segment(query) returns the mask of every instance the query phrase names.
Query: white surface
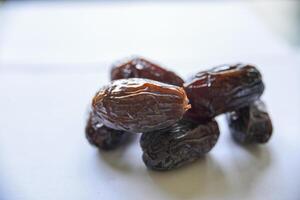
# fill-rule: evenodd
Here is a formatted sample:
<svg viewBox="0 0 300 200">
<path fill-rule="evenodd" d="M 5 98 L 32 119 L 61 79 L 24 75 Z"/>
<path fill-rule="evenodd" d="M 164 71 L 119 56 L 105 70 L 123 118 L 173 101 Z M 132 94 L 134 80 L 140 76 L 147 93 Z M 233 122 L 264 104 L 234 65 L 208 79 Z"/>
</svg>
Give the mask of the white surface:
<svg viewBox="0 0 300 200">
<path fill-rule="evenodd" d="M 300 111 L 300 68 L 299 51 L 290 47 L 265 27 L 248 4 L 232 3 L 226 4 L 191 3 L 187 4 L 141 4 L 129 6 L 116 4 L 74 4 L 60 4 L 29 4 L 25 6 L 8 5 L 2 12 L 3 24 L 0 31 L 0 178 L 0 200 L 20 200 L 111 199 L 115 200 L 124 199 L 136 200 L 151 199 L 261 199 L 296 200 L 300 198 L 300 158 L 299 153 Z M 147 170 L 141 161 L 141 151 L 136 137 L 130 145 L 113 152 L 101 153 L 89 146 L 84 137 L 84 128 L 87 108 L 92 96 L 99 87 L 108 81 L 109 63 L 114 60 L 132 54 L 140 54 L 162 62 L 183 76 L 211 65 L 235 61 L 251 62 L 258 65 L 264 76 L 266 91 L 263 97 L 267 104 L 274 124 L 274 136 L 267 145 L 248 148 L 244 148 L 231 141 L 225 121 L 222 116 L 218 117 L 221 132 L 221 136 L 216 146 L 203 160 L 177 170 L 161 173 Z"/>
</svg>

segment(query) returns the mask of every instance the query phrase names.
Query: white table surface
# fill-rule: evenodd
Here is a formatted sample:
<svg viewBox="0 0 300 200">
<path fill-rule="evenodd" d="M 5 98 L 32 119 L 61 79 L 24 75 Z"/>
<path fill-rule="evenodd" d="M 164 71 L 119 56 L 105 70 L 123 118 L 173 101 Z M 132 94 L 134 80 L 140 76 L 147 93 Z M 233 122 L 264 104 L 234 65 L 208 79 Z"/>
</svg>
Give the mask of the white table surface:
<svg viewBox="0 0 300 200">
<path fill-rule="evenodd" d="M 157 199 L 167 200 L 172 199 L 232 199 L 296 200 L 300 199 L 300 78 L 300 48 L 285 38 L 285 34 L 266 22 L 263 10 L 272 8 L 273 4 L 269 3 L 207 2 L 173 3 L 139 3 L 134 1 L 130 4 L 122 3 L 13 3 L 0 5 L 0 200 L 83 200 L 126 199 L 130 200 Z M 84 137 L 84 129 L 87 111 L 91 98 L 98 88 L 108 81 L 109 66 L 112 61 L 133 54 L 137 54 L 156 60 L 185 77 L 192 73 L 217 64 L 240 61 L 257 64 L 263 74 L 266 88 L 263 98 L 267 103 L 274 126 L 274 136 L 268 144 L 249 147 L 239 146 L 231 140 L 223 115 L 217 118 L 221 131 L 220 139 L 214 149 L 204 158 L 193 164 L 179 169 L 164 173 L 147 170 L 143 164 L 137 135 L 130 144 L 112 152 L 99 152 L 88 144 Z M 292 8 L 300 5 L 292 1 L 287 5 Z"/>
</svg>

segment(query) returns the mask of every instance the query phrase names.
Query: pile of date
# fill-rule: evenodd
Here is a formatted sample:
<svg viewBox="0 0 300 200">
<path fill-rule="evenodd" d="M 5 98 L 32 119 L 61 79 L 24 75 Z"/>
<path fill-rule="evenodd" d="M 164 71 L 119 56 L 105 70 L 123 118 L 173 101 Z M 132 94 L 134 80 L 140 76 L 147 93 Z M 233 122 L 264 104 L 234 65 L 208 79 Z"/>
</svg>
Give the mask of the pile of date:
<svg viewBox="0 0 300 200">
<path fill-rule="evenodd" d="M 91 111 L 87 123 L 85 133 L 89 142 L 101 150 L 111 150 L 126 144 L 131 134 L 141 133 L 140 144 L 143 152 L 142 159 L 147 167 L 154 170 L 170 170 L 190 163 L 204 156 L 216 145 L 220 134 L 218 124 L 214 118 L 221 114 L 225 114 L 232 137 L 236 141 L 241 144 L 251 144 L 266 143 L 272 135 L 272 123 L 263 103 L 260 99 L 265 87 L 260 73 L 256 67 L 246 64 L 221 65 L 206 71 L 199 72 L 186 82 L 173 72 L 166 69 L 143 58 L 136 57 L 113 65 L 111 72 L 111 82 L 101 88 L 92 99 Z"/>
</svg>

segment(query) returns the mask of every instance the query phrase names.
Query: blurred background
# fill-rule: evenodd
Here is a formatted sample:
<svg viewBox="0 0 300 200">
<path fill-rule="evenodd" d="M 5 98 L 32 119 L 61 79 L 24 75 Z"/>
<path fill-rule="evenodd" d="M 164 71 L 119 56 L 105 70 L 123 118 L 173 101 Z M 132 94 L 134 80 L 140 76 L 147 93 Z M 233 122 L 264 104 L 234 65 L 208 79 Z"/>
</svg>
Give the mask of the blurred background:
<svg viewBox="0 0 300 200">
<path fill-rule="evenodd" d="M 300 1 L 296 0 L 169 0 L 51 1 L 29 1 L 0 1 L 0 200 L 8 200 L 125 199 L 136 200 L 149 199 L 262 199 L 295 200 L 300 198 L 300 160 L 299 156 L 300 106 Z M 217 118 L 222 133 L 217 145 L 204 160 L 188 168 L 164 174 L 147 171 L 141 160 L 141 151 L 137 140 L 129 147 L 112 153 L 100 154 L 88 145 L 84 137 L 84 130 L 87 112 L 92 96 L 102 85 L 108 82 L 111 63 L 132 55 L 141 55 L 174 71 L 184 78 L 194 73 L 220 64 L 242 62 L 255 64 L 262 73 L 266 88 L 263 98 L 267 105 L 274 124 L 274 136 L 266 146 L 250 150 L 239 147 L 231 141 L 226 124 L 221 116 Z"/>
<path fill-rule="evenodd" d="M 248 0 L 244 1 L 232 0 L 219 0 L 207 1 L 203 0 L 183 1 L 127 0 L 104 1 L 22 1 L 5 1 L 0 4 L 0 57 L 1 71 L 22 70 L 26 71 L 35 70 L 42 71 L 71 69 L 71 71 L 101 68 L 116 60 L 132 55 L 141 55 L 159 61 L 171 67 L 176 66 L 195 67 L 199 65 L 213 65 L 225 62 L 248 61 L 254 62 L 263 57 L 286 57 L 300 53 L 300 2 L 296 0 Z"/>
</svg>

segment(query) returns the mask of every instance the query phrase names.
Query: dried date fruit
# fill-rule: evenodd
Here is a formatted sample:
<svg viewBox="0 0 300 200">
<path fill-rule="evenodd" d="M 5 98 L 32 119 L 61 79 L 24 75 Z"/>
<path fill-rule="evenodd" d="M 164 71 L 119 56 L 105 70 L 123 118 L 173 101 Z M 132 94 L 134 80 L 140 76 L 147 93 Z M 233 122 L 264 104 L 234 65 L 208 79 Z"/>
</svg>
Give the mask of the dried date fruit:
<svg viewBox="0 0 300 200">
<path fill-rule="evenodd" d="M 110 150 L 115 149 L 128 141 L 130 135 L 131 134 L 124 131 L 116 130 L 109 128 L 98 122 L 95 118 L 93 113 L 90 113 L 90 114 L 85 130 L 86 137 L 90 144 L 95 146 L 103 150 Z"/>
<path fill-rule="evenodd" d="M 147 133 L 143 133 L 140 139 L 140 144 L 143 151 L 143 160 L 146 166 L 151 169 L 158 170 L 168 170 L 179 167 L 183 165 L 194 161 L 198 159 L 211 150 L 215 145 L 218 139 L 219 135 L 219 130 L 217 122 L 213 120 L 199 124 L 189 121 L 185 120 L 181 120 L 169 128 L 164 130 L 159 130 L 152 132 Z"/>
<path fill-rule="evenodd" d="M 108 85 L 104 87 L 97 93 L 93 99 L 92 106 L 98 120 L 108 127 L 113 129 L 136 133 L 143 132 L 147 132 L 168 127 L 180 120 L 186 110 L 190 108 L 185 92 L 183 88 L 147 79 L 135 78 L 131 78 L 127 79 L 122 79 L 113 81 Z"/>
<path fill-rule="evenodd" d="M 186 113 L 186 117 L 189 118 L 198 120 L 209 119 L 223 113 L 235 110 L 248 105 L 258 99 L 262 94 L 264 90 L 264 86 L 261 74 L 254 66 L 242 64 L 237 64 L 235 65 L 224 65 L 216 67 L 210 70 L 198 73 L 192 80 L 184 85 L 185 90 L 190 101 L 192 108 Z"/>
<path fill-rule="evenodd" d="M 136 58 L 131 59 L 121 63 L 114 65 L 111 71 L 111 80 L 115 80 L 127 78 L 145 78 L 169 84 L 180 86 L 182 86 L 184 82 L 180 77 L 173 72 L 165 69 L 156 64 L 153 63 L 143 58 L 136 57 Z"/>
<path fill-rule="evenodd" d="M 232 136 L 237 142 L 242 143 L 264 143 L 268 142 L 272 134 L 273 129 L 271 120 L 264 103 L 260 100 L 257 100 L 251 105 L 232 112 L 227 114 L 227 118 Z"/>
</svg>

